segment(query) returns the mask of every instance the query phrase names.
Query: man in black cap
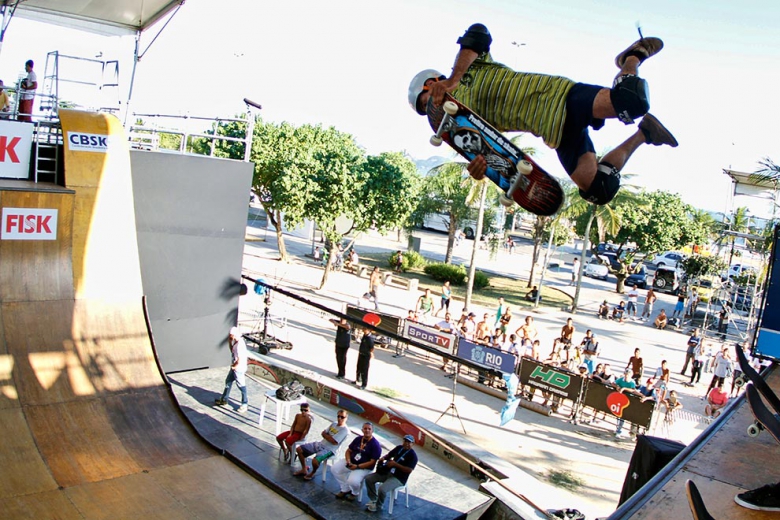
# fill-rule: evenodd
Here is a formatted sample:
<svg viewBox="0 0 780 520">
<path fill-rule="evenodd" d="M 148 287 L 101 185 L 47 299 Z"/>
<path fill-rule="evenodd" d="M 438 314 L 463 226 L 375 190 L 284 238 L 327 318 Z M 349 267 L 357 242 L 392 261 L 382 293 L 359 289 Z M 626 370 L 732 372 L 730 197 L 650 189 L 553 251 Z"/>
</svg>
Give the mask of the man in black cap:
<svg viewBox="0 0 780 520">
<path fill-rule="evenodd" d="M 418 458 L 413 448 L 414 442 L 414 437 L 408 434 L 404 436 L 402 445 L 394 447 L 387 455 L 379 458 L 375 472 L 365 477 L 365 484 L 369 499 L 366 509 L 371 512 L 381 511 L 386 496 L 393 493 L 395 489 L 406 485 L 409 476 L 417 464 Z M 382 483 L 377 492 L 376 483 Z"/>
</svg>

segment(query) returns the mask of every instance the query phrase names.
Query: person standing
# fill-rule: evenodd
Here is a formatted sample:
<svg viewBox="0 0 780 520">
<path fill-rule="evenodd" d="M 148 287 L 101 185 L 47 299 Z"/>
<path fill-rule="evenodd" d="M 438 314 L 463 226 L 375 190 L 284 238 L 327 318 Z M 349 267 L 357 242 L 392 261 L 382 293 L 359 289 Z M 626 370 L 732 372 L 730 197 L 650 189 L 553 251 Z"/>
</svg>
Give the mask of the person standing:
<svg viewBox="0 0 780 520">
<path fill-rule="evenodd" d="M 637 312 L 638 294 L 637 286 L 634 284 L 627 295 L 628 299 L 626 314 L 630 317 L 636 317 Z"/>
<path fill-rule="evenodd" d="M 680 374 L 684 376 L 686 375 L 686 371 L 690 361 L 694 361 L 695 357 L 695 352 L 701 341 L 701 339 L 698 335 L 698 328 L 693 328 L 692 334 L 689 338 L 687 345 L 686 356 L 684 364 Z"/>
<path fill-rule="evenodd" d="M 352 501 L 357 499 L 364 479 L 373 471 L 376 461 L 380 458 L 382 449 L 380 443 L 373 436 L 373 424 L 366 422 L 362 428 L 363 435 L 355 438 L 349 446 L 343 459 L 336 461 L 333 465 L 332 472 L 340 487 L 340 492 L 336 494 L 336 498 Z"/>
<path fill-rule="evenodd" d="M 578 257 L 574 257 L 573 267 L 572 269 L 571 280 L 570 285 L 574 285 L 576 284 L 576 280 L 579 273 L 580 261 Z"/>
<path fill-rule="evenodd" d="M 37 76 L 33 70 L 34 64 L 33 60 L 28 60 L 25 64 L 25 70 L 27 75 L 21 82 L 21 90 L 19 94 L 18 112 L 17 121 L 32 122 L 33 103 L 37 86 Z"/>
<path fill-rule="evenodd" d="M 366 488 L 369 500 L 366 509 L 371 512 L 381 511 L 383 505 L 387 495 L 392 495 L 394 490 L 405 485 L 411 473 L 416 467 L 418 460 L 415 450 L 413 448 L 414 436 L 406 434 L 401 445 L 394 448 L 386 455 L 378 459 L 376 471 L 365 478 Z M 381 484 L 377 493 L 376 483 Z"/>
<path fill-rule="evenodd" d="M 369 329 L 365 329 L 361 341 L 359 349 L 359 354 L 357 364 L 355 385 L 359 385 L 366 390 L 367 384 L 370 361 L 373 355 L 374 345 L 374 338 L 372 333 Z"/>
<path fill-rule="evenodd" d="M 448 280 L 443 283 L 441 290 L 441 306 L 434 316 L 438 317 L 440 312 L 445 309 L 445 314 L 449 313 L 449 309 L 451 297 L 451 292 L 450 281 Z"/>
<path fill-rule="evenodd" d="M 707 396 L 710 391 L 720 383 L 724 383 L 726 378 L 732 373 L 733 369 L 732 362 L 730 358 L 729 348 L 724 346 L 721 351 L 716 354 L 713 367 L 713 377 L 707 391 Z"/>
<path fill-rule="evenodd" d="M 678 293 L 678 299 L 671 317 L 673 318 L 682 317 L 684 312 L 685 304 L 685 299 L 686 297 L 685 292 L 681 289 Z"/>
<path fill-rule="evenodd" d="M 494 329 L 498 327 L 500 323 L 501 318 L 504 312 L 505 305 L 504 304 L 504 298 L 499 296 L 498 301 L 498 305 L 496 310 L 495 315 Z"/>
<path fill-rule="evenodd" d="M 415 311 L 420 314 L 420 316 L 423 322 L 424 323 L 428 324 L 432 315 L 434 303 L 433 299 L 431 295 L 431 290 L 426 288 L 423 295 L 420 296 L 417 301 Z"/>
<path fill-rule="evenodd" d="M 369 277 L 369 288 L 368 292 L 364 294 L 362 298 L 374 302 L 375 310 L 379 311 L 378 294 L 382 283 L 381 274 L 378 267 L 375 266 L 372 270 Z M 358 299 L 358 306 L 360 306 L 360 299 Z"/>
<path fill-rule="evenodd" d="M 396 253 L 394 268 L 395 273 L 401 273 L 403 269 L 403 254 L 401 250 L 398 250 Z"/>
<path fill-rule="evenodd" d="M 240 390 L 242 398 L 241 404 L 237 410 L 238 413 L 245 413 L 248 409 L 248 400 L 245 375 L 247 370 L 248 357 L 248 353 L 246 345 L 238 327 L 231 327 L 228 340 L 230 345 L 232 358 L 230 371 L 229 371 L 225 381 L 225 387 L 222 396 L 215 400 L 215 405 L 222 406 L 226 405 L 234 382 L 236 383 Z"/>
<path fill-rule="evenodd" d="M 654 291 L 651 286 L 647 291 L 641 317 L 650 319 L 653 308 L 653 306 L 657 298 Z"/>
<path fill-rule="evenodd" d="M 589 373 L 593 373 L 595 364 L 599 353 L 599 344 L 595 336 L 590 329 L 588 329 L 584 338 L 582 341 L 581 345 L 583 356 L 583 362 L 587 365 Z"/>
<path fill-rule="evenodd" d="M 616 379 L 614 383 L 620 393 L 628 394 L 641 395 L 637 388 L 637 384 L 635 380 L 632 376 L 632 368 L 626 367 L 622 376 L 622 377 Z M 622 417 L 617 420 L 617 425 L 615 435 L 617 437 L 622 437 L 623 435 L 622 429 L 625 421 Z"/>
<path fill-rule="evenodd" d="M 626 367 L 626 370 L 631 370 L 631 377 L 635 382 L 637 387 L 639 386 L 642 377 L 643 369 L 643 359 L 641 356 L 641 352 L 639 348 L 635 348 L 634 355 L 630 358 Z"/>
<path fill-rule="evenodd" d="M 342 381 L 345 377 L 345 373 L 347 360 L 347 354 L 350 347 L 350 341 L 351 327 L 347 320 L 343 318 L 341 320 L 333 319 L 329 320 L 336 326 L 335 351 L 337 366 L 337 373 L 336 378 Z"/>
</svg>

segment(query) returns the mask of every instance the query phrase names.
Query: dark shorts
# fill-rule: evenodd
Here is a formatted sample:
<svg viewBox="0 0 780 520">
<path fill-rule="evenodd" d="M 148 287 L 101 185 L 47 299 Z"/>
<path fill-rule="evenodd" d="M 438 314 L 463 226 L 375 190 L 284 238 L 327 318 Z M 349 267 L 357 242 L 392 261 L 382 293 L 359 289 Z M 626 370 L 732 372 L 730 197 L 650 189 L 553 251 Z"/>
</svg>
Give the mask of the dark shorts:
<svg viewBox="0 0 780 520">
<path fill-rule="evenodd" d="M 588 133 L 588 126 L 598 131 L 604 124 L 604 120 L 593 118 L 593 104 L 596 96 L 603 87 L 581 83 L 577 83 L 573 86 L 568 95 L 566 103 L 567 116 L 564 125 L 562 139 L 556 151 L 560 161 L 566 171 L 570 175 L 575 171 L 579 158 L 589 152 L 595 153 L 595 149 Z"/>
</svg>

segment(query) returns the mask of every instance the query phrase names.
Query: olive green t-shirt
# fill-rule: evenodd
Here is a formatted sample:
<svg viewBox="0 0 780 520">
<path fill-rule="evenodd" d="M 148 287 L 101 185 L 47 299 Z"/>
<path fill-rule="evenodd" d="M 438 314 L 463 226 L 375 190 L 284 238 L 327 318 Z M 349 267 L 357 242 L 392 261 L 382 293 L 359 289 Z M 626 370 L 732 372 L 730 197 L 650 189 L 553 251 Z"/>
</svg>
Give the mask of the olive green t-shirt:
<svg viewBox="0 0 780 520">
<path fill-rule="evenodd" d="M 554 149 L 560 145 L 566 113 L 566 101 L 569 91 L 576 83 L 565 77 L 518 72 L 502 64 L 493 61 L 489 53 L 485 53 L 475 60 L 452 93 L 454 97 L 502 132 L 528 132 L 543 139 L 548 146 Z"/>
</svg>

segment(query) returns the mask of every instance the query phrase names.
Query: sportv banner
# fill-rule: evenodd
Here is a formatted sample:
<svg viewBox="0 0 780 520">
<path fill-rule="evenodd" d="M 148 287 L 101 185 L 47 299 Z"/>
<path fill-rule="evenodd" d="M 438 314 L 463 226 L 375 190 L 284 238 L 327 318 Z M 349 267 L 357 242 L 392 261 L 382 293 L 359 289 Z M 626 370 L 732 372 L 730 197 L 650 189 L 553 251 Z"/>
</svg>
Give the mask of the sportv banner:
<svg viewBox="0 0 780 520">
<path fill-rule="evenodd" d="M 405 321 L 403 332 L 404 336 L 418 341 L 431 346 L 450 355 L 454 355 L 457 338 L 454 334 L 446 333 L 431 327 L 416 322 Z"/>
<path fill-rule="evenodd" d="M 583 405 L 612 415 L 642 427 L 649 428 L 655 406 L 655 401 L 651 399 L 643 402 L 640 396 L 627 393 L 621 393 L 614 387 L 591 379 L 587 385 Z"/>
<path fill-rule="evenodd" d="M 458 342 L 458 357 L 471 361 L 488 369 L 497 370 L 503 373 L 513 373 L 515 364 L 515 356 L 495 348 L 477 344 L 461 338 Z"/>
<path fill-rule="evenodd" d="M 540 362 L 530 357 L 524 356 L 521 361 L 520 374 L 520 383 L 543 391 L 548 392 L 560 397 L 574 401 L 578 401 L 585 378 L 578 374 L 559 367 L 551 366 Z"/>
<path fill-rule="evenodd" d="M 32 146 L 33 124 L 0 120 L 0 178 L 28 179 L 30 175 L 30 163 Z"/>
<path fill-rule="evenodd" d="M 347 305 L 346 314 L 350 317 L 363 322 L 368 323 L 383 331 L 389 332 L 394 334 L 398 334 L 400 325 L 401 318 L 394 316 Z"/>
</svg>

